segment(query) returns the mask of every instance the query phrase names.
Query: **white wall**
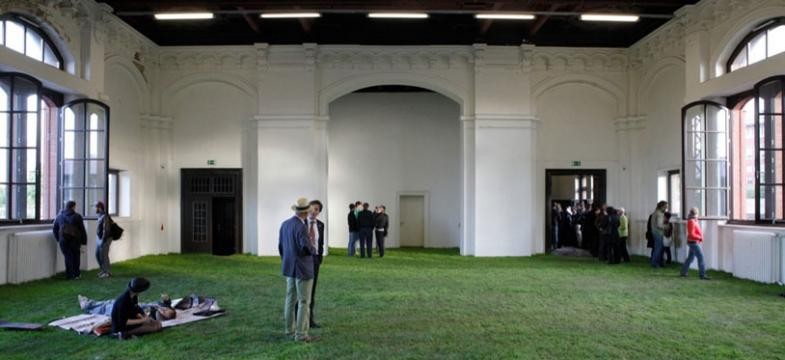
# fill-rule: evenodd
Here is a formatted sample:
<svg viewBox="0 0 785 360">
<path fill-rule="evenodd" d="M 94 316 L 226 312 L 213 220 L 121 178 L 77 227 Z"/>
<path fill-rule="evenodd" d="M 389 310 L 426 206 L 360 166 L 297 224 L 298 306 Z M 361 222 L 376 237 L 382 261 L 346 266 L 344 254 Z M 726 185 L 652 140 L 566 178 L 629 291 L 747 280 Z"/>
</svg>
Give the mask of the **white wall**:
<svg viewBox="0 0 785 360">
<path fill-rule="evenodd" d="M 372 206 L 384 204 L 390 217 L 390 236 L 387 241 L 391 248 L 399 245 L 399 228 L 397 198 L 399 192 L 429 192 L 429 197 L 427 247 L 455 247 L 459 246 L 461 217 L 460 126 L 458 104 L 442 95 L 429 92 L 409 93 L 353 93 L 340 98 L 331 104 L 328 125 L 329 178 L 328 183 L 329 238 L 331 247 L 346 247 L 348 236 L 346 217 L 349 203 L 358 200 L 366 201 Z"/>
</svg>

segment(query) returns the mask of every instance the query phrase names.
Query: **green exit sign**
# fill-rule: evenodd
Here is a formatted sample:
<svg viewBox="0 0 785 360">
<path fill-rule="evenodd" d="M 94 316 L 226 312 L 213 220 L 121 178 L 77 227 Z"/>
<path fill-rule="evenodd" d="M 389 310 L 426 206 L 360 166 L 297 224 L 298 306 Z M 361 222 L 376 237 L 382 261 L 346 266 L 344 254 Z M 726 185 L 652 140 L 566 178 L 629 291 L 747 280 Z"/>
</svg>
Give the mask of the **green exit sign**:
<svg viewBox="0 0 785 360">
<path fill-rule="evenodd" d="M 572 161 L 572 166 L 576 167 L 580 167 L 581 165 L 581 161 Z"/>
<path fill-rule="evenodd" d="M 216 161 L 214 160 L 207 160 L 207 165 L 212 166 L 214 166 L 216 163 Z"/>
</svg>

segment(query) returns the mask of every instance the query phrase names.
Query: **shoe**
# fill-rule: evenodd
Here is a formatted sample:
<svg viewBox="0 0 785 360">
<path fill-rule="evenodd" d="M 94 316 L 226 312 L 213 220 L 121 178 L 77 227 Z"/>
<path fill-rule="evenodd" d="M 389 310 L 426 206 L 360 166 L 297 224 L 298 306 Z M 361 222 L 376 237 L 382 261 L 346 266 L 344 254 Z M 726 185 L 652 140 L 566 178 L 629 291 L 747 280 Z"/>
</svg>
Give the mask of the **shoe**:
<svg viewBox="0 0 785 360">
<path fill-rule="evenodd" d="M 107 278 L 111 277 L 111 274 L 109 273 L 102 273 L 97 277 L 102 278 Z"/>
<path fill-rule="evenodd" d="M 319 338 L 315 336 L 310 336 L 306 335 L 306 336 L 299 338 L 295 338 L 295 341 L 307 343 L 314 342 L 319 340 Z"/>
<path fill-rule="evenodd" d="M 319 323 L 311 322 L 310 327 L 311 328 L 321 328 L 321 325 L 317 324 Z"/>
<path fill-rule="evenodd" d="M 681 274 L 678 276 L 685 278 L 687 277 L 687 274 Z"/>
<path fill-rule="evenodd" d="M 711 278 L 707 276 L 704 276 L 699 279 L 703 280 L 711 280 Z"/>
</svg>

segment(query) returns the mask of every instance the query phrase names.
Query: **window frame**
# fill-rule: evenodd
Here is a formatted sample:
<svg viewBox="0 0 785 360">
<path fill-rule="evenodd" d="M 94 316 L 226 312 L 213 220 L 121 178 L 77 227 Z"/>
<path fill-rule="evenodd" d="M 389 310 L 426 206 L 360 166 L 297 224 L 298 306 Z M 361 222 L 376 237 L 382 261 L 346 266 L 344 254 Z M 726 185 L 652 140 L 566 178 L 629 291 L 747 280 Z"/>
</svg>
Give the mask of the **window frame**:
<svg viewBox="0 0 785 360">
<path fill-rule="evenodd" d="M 108 205 L 108 185 L 110 146 L 109 140 L 110 124 L 110 107 L 101 101 L 85 98 L 71 101 L 65 104 L 60 108 L 58 120 L 58 136 L 60 140 L 57 153 L 58 163 L 58 192 L 57 196 L 59 205 L 65 202 L 64 196 L 63 171 L 65 157 L 64 150 L 64 120 L 65 109 L 78 104 L 84 104 L 84 120 L 86 126 L 88 119 L 88 113 L 87 108 L 90 103 L 102 107 L 105 112 L 104 144 L 105 154 L 103 159 L 104 163 L 104 172 L 103 176 L 104 184 L 103 203 Z M 75 189 L 79 188 L 83 189 L 83 196 L 76 204 L 81 204 L 83 211 L 82 215 L 85 220 L 96 220 L 98 215 L 92 214 L 88 211 L 94 204 L 86 204 L 88 186 L 84 184 L 80 187 L 69 187 L 69 189 Z M 86 171 L 89 158 L 79 159 L 85 163 L 83 171 Z M 86 151 L 89 137 L 85 135 L 84 139 Z M 84 176 L 85 184 L 88 176 Z M 86 133 L 90 130 L 82 130 Z"/>
<path fill-rule="evenodd" d="M 117 217 L 120 212 L 121 199 L 120 192 L 120 176 L 121 170 L 109 168 L 107 172 L 107 176 L 106 185 L 107 186 L 106 195 L 107 199 L 106 206 L 106 211 L 109 216 Z M 114 189 L 115 196 L 114 213 L 109 210 L 112 208 L 111 201 L 112 200 L 109 196 L 109 177 L 114 175 L 116 179 Z"/>
<path fill-rule="evenodd" d="M 785 25 L 785 17 L 777 17 L 764 21 L 756 27 L 739 42 L 731 54 L 726 63 L 726 73 L 730 73 L 733 72 L 732 65 L 736 59 L 741 53 L 742 51 L 746 52 L 747 58 L 746 65 L 743 66 L 736 70 L 750 66 L 749 61 L 748 45 L 751 41 L 753 39 L 762 33 L 766 33 L 766 40 L 764 41 L 766 49 L 766 55 L 764 60 L 769 58 L 768 39 L 767 31 L 781 25 Z"/>
<path fill-rule="evenodd" d="M 761 190 L 761 186 L 772 186 L 772 184 L 762 185 L 760 177 L 760 151 L 779 151 L 785 157 L 785 75 L 779 75 L 766 78 L 756 83 L 753 89 L 753 97 L 752 101 L 755 101 L 755 170 L 755 224 L 767 224 L 777 226 L 785 226 L 785 217 L 777 219 L 775 214 L 775 219 L 762 219 L 760 210 Z M 761 115 L 765 116 L 768 115 L 779 116 L 781 123 L 781 141 L 779 145 L 779 150 L 773 150 L 766 148 L 762 150 L 760 140 L 760 119 Z M 781 113 L 766 112 L 762 114 L 759 112 L 760 100 L 760 88 L 764 85 L 774 81 L 779 81 L 781 90 L 780 99 L 780 105 Z M 785 207 L 785 178 L 782 183 L 773 185 L 781 187 L 782 195 L 783 207 Z M 785 159 L 779 166 L 782 172 L 785 167 Z"/>
<path fill-rule="evenodd" d="M 21 54 L 43 64 L 62 70 L 65 69 L 64 59 L 59 49 L 44 30 L 38 25 L 36 21 L 30 19 L 22 15 L 14 13 L 6 13 L 1 15 L 0 16 L 0 26 L 2 26 L 2 39 L 0 39 L 0 46 L 4 47 L 12 51 L 16 51 L 7 47 L 7 38 L 8 34 L 5 21 L 12 21 L 19 24 L 24 28 L 23 43 L 23 51 Z M 27 55 L 27 33 L 30 29 L 37 34 L 43 40 L 42 49 L 42 56 L 40 61 Z M 46 46 L 49 46 L 57 60 L 59 66 L 54 66 L 45 62 L 46 56 Z"/>
<path fill-rule="evenodd" d="M 726 126 L 726 139 L 730 138 L 731 125 L 730 118 L 730 111 L 726 106 L 714 101 L 704 100 L 699 100 L 688 104 L 682 107 L 681 112 L 681 137 L 682 149 L 681 153 L 682 157 L 681 170 L 681 218 L 686 220 L 689 205 L 687 199 L 688 192 L 687 185 L 686 166 L 687 162 L 686 155 L 687 126 L 686 121 L 686 115 L 688 110 L 699 105 L 704 107 L 703 117 L 707 119 L 707 111 L 708 106 L 715 106 L 725 110 L 728 115 Z M 731 203 L 732 199 L 731 192 L 732 177 L 731 168 L 733 155 L 732 150 L 732 146 L 729 142 L 727 145 L 728 149 L 727 159 L 725 161 L 727 164 L 727 171 L 725 191 L 726 203 L 725 216 L 699 216 L 700 219 L 709 220 L 723 220 L 728 221 L 731 217 Z M 708 203 L 708 192 L 703 191 L 704 202 Z M 701 209 L 702 213 L 707 213 L 707 209 Z M 670 181 L 666 176 L 666 182 Z M 671 186 L 666 183 L 666 187 Z M 724 189 L 714 189 L 718 191 Z M 703 188 L 708 190 L 708 187 Z"/>
<path fill-rule="evenodd" d="M 683 180 L 681 176 L 681 169 L 673 169 L 665 171 L 666 189 L 666 198 L 670 206 L 672 206 L 674 197 L 673 195 L 672 178 L 675 176 L 679 176 L 680 190 L 684 186 L 681 184 Z M 683 201 L 681 194 L 680 195 L 678 200 Z M 682 211 L 683 206 L 680 206 L 678 211 Z"/>
</svg>

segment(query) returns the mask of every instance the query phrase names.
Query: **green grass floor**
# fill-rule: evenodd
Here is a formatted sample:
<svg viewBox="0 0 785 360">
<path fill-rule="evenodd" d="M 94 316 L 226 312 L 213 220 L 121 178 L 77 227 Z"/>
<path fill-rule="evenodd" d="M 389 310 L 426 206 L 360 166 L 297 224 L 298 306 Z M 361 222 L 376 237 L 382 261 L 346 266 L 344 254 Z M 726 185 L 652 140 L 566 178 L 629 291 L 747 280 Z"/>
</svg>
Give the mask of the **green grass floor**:
<svg viewBox="0 0 785 360">
<path fill-rule="evenodd" d="M 0 319 L 45 323 L 63 316 L 78 314 L 77 293 L 100 299 L 118 296 L 132 276 L 147 276 L 153 285 L 139 300 L 153 302 L 162 291 L 178 297 L 194 292 L 216 297 L 228 316 L 186 325 L 127 341 L 90 337 L 50 327 L 40 332 L 0 331 L 0 359 L 115 359 L 314 358 L 325 359 L 348 358 L 451 358 L 656 359 L 785 358 L 785 299 L 777 296 L 782 288 L 735 279 L 724 273 L 711 273 L 713 281 L 699 281 L 694 271 L 688 279 L 678 278 L 678 267 L 656 271 L 649 269 L 643 258 L 635 258 L 633 263 L 611 266 L 586 258 L 565 258 L 545 255 L 526 258 L 476 258 L 459 256 L 456 250 L 390 250 L 384 259 L 349 258 L 338 248 L 324 262 L 317 295 L 317 320 L 324 328 L 311 331 L 322 340 L 309 344 L 296 343 L 283 335 L 282 311 L 285 286 L 277 257 L 186 255 L 149 256 L 113 265 L 115 278 L 98 280 L 95 271 L 84 273 L 80 281 L 66 281 L 58 278 L 17 285 L 0 286 Z"/>
</svg>

